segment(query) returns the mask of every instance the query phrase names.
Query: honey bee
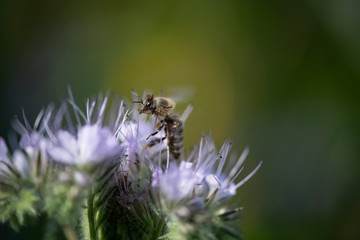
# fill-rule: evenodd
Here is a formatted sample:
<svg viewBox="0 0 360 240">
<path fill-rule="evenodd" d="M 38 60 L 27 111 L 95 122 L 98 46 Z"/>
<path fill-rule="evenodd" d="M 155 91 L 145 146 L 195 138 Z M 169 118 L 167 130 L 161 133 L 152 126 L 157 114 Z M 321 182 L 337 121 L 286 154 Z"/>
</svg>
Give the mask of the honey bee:
<svg viewBox="0 0 360 240">
<path fill-rule="evenodd" d="M 178 159 L 182 153 L 183 139 L 183 133 L 184 123 L 180 119 L 179 115 L 173 112 L 175 107 L 175 101 L 169 98 L 165 97 L 154 97 L 154 95 L 146 95 L 143 100 L 135 101 L 133 103 L 139 103 L 143 106 L 139 109 L 139 113 L 150 114 L 155 117 L 156 121 L 160 120 L 159 121 L 156 126 L 156 131 L 150 134 L 147 138 L 147 140 L 152 136 L 154 136 L 160 132 L 164 127 L 165 137 L 152 140 L 148 145 L 150 147 L 155 145 L 166 139 L 168 140 L 168 145 L 170 153 L 174 158 L 174 159 Z"/>
</svg>

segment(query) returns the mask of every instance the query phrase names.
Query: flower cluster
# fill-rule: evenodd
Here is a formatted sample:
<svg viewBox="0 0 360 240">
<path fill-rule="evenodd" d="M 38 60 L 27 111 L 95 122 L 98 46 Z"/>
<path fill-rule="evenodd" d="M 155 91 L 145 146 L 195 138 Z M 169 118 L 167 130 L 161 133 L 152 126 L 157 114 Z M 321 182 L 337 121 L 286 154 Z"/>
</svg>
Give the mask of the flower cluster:
<svg viewBox="0 0 360 240">
<path fill-rule="evenodd" d="M 16 119 L 14 126 L 20 137 L 14 151 L 10 151 L 4 140 L 0 137 L 0 218 L 3 222 L 7 221 L 16 229 L 31 219 L 35 219 L 39 214 L 43 214 L 61 230 L 67 239 L 147 239 L 206 239 L 241 238 L 235 228 L 231 228 L 241 209 L 227 207 L 225 203 L 236 194 L 237 189 L 249 179 L 260 167 L 261 163 L 246 177 L 239 181 L 237 180 L 243 168 L 243 163 L 249 151 L 247 147 L 239 158 L 229 157 L 231 143 L 226 141 L 218 152 L 210 136 L 204 135 L 190 153 L 184 154 L 176 161 L 172 159 L 164 130 L 148 138 L 154 131 L 157 119 L 145 114 L 140 115 L 135 106 L 128 109 L 132 104 L 109 95 L 87 100 L 84 109 L 75 103 L 70 90 L 69 98 L 57 109 L 51 105 L 40 113 L 32 127 L 23 113 L 23 121 Z M 180 119 L 185 121 L 193 107 L 189 106 Z M 152 140 L 158 144 L 149 144 Z"/>
</svg>

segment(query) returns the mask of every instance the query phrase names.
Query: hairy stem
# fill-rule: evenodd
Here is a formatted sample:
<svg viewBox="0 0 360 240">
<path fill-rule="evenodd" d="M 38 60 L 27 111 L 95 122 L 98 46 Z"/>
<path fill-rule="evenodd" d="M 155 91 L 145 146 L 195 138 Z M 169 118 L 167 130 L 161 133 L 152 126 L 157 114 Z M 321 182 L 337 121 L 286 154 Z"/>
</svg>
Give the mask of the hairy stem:
<svg viewBox="0 0 360 240">
<path fill-rule="evenodd" d="M 90 240 L 96 240 L 96 235 L 94 219 L 93 199 L 93 195 L 90 191 L 89 195 L 87 205 L 88 203 L 88 212 L 87 210 L 88 216 L 88 221 L 90 236 Z"/>
</svg>

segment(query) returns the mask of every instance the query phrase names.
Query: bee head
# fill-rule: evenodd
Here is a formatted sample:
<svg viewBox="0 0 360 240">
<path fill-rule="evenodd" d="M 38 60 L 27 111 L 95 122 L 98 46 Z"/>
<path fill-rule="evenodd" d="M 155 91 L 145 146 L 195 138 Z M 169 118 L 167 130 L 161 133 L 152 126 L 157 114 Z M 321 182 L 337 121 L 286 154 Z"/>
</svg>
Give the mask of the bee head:
<svg viewBox="0 0 360 240">
<path fill-rule="evenodd" d="M 141 113 L 149 114 L 153 114 L 156 113 L 156 108 L 154 99 L 154 95 L 146 95 L 144 99 L 141 103 L 142 105 L 141 109 L 138 111 Z"/>
</svg>

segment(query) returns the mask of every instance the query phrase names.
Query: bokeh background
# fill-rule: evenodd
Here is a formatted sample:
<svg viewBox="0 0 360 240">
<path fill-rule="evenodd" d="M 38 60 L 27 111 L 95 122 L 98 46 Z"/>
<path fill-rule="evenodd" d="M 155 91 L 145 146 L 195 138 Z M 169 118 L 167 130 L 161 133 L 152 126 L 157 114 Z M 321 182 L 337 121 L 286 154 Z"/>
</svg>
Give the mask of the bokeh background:
<svg viewBox="0 0 360 240">
<path fill-rule="evenodd" d="M 196 106 L 185 126 L 185 145 L 188 149 L 199 140 L 201 133 L 210 131 L 218 147 L 229 137 L 233 142 L 233 152 L 239 153 L 248 145 L 251 150 L 245 171 L 249 172 L 263 159 L 264 164 L 257 174 L 239 190 L 236 201 L 245 207 L 243 219 L 239 225 L 246 240 L 263 239 L 360 239 L 360 174 L 360 126 L 360 2 L 355 0 L 301 1 L 284 0 L 262 1 L 238 1 L 234 0 L 216 1 L 197 0 L 193 1 L 119 1 L 115 2 L 85 1 L 54 2 L 41 0 L 1 0 L 0 8 L 0 135 L 6 138 L 9 132 L 11 119 L 24 108 L 29 119 L 33 121 L 38 112 L 50 102 L 58 104 L 67 94 L 66 86 L 70 85 L 78 102 L 84 102 L 85 98 L 108 90 L 129 98 L 131 88 L 140 93 L 147 88 L 158 94 L 161 90 L 167 95 L 183 95 L 185 100 L 178 105 L 180 113 L 189 102 Z M 31 223 L 19 233 L 14 233 L 8 225 L 0 225 L 0 239 L 41 239 L 44 219 L 36 223 Z"/>
</svg>

